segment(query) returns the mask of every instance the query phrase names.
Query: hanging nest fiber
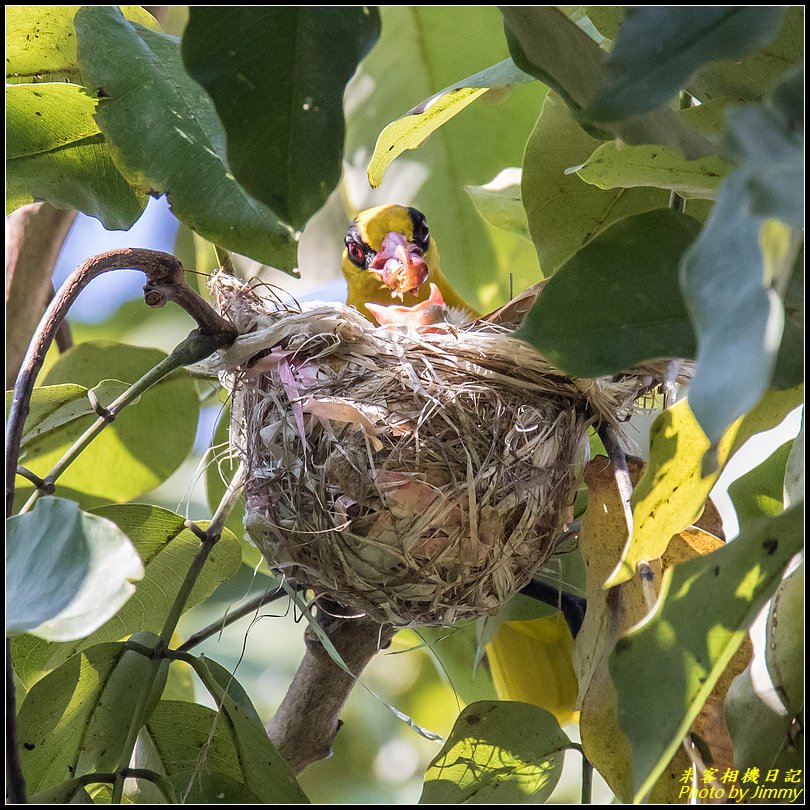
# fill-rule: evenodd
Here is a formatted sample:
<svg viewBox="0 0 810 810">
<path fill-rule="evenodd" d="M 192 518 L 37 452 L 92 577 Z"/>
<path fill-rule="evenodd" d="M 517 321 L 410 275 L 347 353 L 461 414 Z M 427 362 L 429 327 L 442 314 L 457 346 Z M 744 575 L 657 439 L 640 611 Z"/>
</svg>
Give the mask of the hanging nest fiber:
<svg viewBox="0 0 810 810">
<path fill-rule="evenodd" d="M 623 421 L 650 380 L 650 366 L 614 379 L 579 380 L 564 375 L 505 327 L 479 323 L 463 329 L 443 325 L 427 333 L 373 326 L 354 309 L 340 304 L 285 305 L 259 297 L 251 286 L 219 273 L 211 286 L 221 312 L 235 323 L 241 336 L 214 364 L 232 395 L 231 445 L 245 465 L 246 530 L 274 570 L 338 603 L 394 625 L 444 624 L 494 611 L 527 582 L 550 554 L 567 521 L 581 470 L 588 424 Z"/>
</svg>

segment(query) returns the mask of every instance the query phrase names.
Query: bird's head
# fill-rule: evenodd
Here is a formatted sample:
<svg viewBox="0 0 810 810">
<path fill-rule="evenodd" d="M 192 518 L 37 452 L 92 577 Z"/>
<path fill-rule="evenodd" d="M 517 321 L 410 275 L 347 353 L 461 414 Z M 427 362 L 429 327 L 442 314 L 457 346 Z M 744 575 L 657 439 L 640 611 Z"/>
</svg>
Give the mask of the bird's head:
<svg viewBox="0 0 810 810">
<path fill-rule="evenodd" d="M 429 231 L 424 215 L 415 208 L 392 204 L 387 204 L 368 209 L 360 213 L 347 230 L 343 255 L 342 269 L 350 290 L 362 290 L 369 300 L 384 304 L 394 299 L 416 301 L 428 295 L 428 282 L 438 270 L 438 251 Z"/>
</svg>

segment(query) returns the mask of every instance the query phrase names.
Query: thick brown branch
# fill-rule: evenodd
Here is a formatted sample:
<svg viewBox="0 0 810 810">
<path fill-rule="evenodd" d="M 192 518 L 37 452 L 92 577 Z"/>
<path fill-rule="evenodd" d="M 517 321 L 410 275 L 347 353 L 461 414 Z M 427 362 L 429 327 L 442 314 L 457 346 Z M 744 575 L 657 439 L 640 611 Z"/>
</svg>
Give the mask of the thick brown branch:
<svg viewBox="0 0 810 810">
<path fill-rule="evenodd" d="M 76 210 L 60 210 L 46 203 L 35 203 L 17 209 L 6 217 L 6 282 L 5 293 L 7 317 L 6 324 L 6 388 L 12 387 L 34 331 L 53 294 L 51 279 L 55 264 L 67 234 L 76 216 Z"/>
<path fill-rule="evenodd" d="M 307 650 L 281 706 L 267 726 L 269 737 L 277 749 L 287 760 L 297 774 L 309 765 L 330 755 L 333 741 L 340 727 L 339 715 L 356 681 L 334 663 L 313 632 L 309 628 L 306 632 Z M 377 623 L 366 618 L 338 619 L 320 612 L 320 623 L 350 670 L 358 676 L 380 648 L 388 645 L 393 634 L 392 628 L 383 628 Z"/>
</svg>

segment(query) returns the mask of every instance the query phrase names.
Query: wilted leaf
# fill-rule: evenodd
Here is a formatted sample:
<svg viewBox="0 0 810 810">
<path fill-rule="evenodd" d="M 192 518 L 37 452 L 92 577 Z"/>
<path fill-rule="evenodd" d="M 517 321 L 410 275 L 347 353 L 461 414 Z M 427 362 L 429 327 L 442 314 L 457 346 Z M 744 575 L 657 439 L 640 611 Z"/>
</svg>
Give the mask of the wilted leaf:
<svg viewBox="0 0 810 810">
<path fill-rule="evenodd" d="M 296 265 L 295 239 L 292 228 L 245 192 L 232 177 L 227 164 L 225 134 L 209 95 L 183 71 L 178 41 L 127 21 L 114 6 L 85 6 L 76 15 L 80 65 L 87 87 L 100 99 L 95 118 L 106 137 L 118 170 L 137 188 L 156 197 L 165 193 L 177 218 L 212 242 L 290 272 Z"/>
<path fill-rule="evenodd" d="M 793 507 L 781 515 L 752 522 L 734 542 L 706 556 L 679 565 L 664 575 L 660 597 L 655 610 L 643 624 L 623 638 L 610 657 L 610 673 L 619 695 L 620 724 L 632 746 L 635 801 L 642 801 L 662 772 L 745 637 L 749 626 L 778 584 L 787 563 L 802 547 L 803 519 L 801 508 Z M 661 690 L 661 673 L 666 673 L 666 690 Z"/>
<path fill-rule="evenodd" d="M 44 200 L 59 208 L 74 208 L 101 221 L 107 229 L 127 229 L 141 216 L 147 197 L 133 190 L 114 165 L 106 142 L 93 117 L 98 102 L 86 94 L 85 89 L 75 84 L 40 83 L 6 86 L 7 181 L 6 212 L 35 201 Z"/>
<path fill-rule="evenodd" d="M 551 793 L 561 774 L 565 750 L 570 744 L 568 737 L 562 732 L 553 716 L 540 708 L 517 702 L 484 702 L 473 703 L 463 710 L 442 750 L 432 762 L 427 771 L 420 804 L 437 803 L 542 803 Z"/>
<path fill-rule="evenodd" d="M 379 37 L 380 23 L 377 8 L 365 6 L 191 6 L 182 41 L 183 61 L 188 72 L 210 94 L 227 134 L 227 159 L 237 181 L 251 194 L 299 230 L 324 203 L 341 177 L 344 135 L 343 92 L 357 66 Z"/>
<path fill-rule="evenodd" d="M 678 285 L 678 261 L 697 235 L 700 226 L 694 220 L 672 210 L 662 209 L 621 220 L 611 226 L 573 256 L 549 281 L 516 335 L 533 345 L 551 362 L 571 375 L 593 377 L 620 372 L 641 361 L 659 358 L 689 358 L 696 352 L 693 333 Z"/>
<path fill-rule="evenodd" d="M 28 632 L 50 641 L 62 641 L 86 637 L 116 613 L 135 591 L 134 581 L 143 578 L 144 568 L 130 540 L 112 522 L 80 511 L 76 503 L 59 498 L 44 498 L 39 501 L 32 512 L 10 517 L 7 523 L 7 548 L 6 552 L 7 592 L 6 633 Z"/>
<path fill-rule="evenodd" d="M 436 130 L 459 113 L 467 106 L 493 88 L 503 88 L 532 81 L 532 77 L 520 70 L 510 58 L 443 89 L 387 125 L 379 135 L 368 169 L 369 181 L 373 188 L 379 186 L 389 164 L 404 151 L 417 148 Z"/>
<path fill-rule="evenodd" d="M 663 553 L 669 538 L 696 520 L 714 484 L 728 460 L 750 436 L 779 424 L 786 415 L 801 402 L 804 389 L 800 386 L 785 392 L 769 392 L 751 412 L 731 426 L 718 445 L 716 468 L 706 471 L 702 469 L 703 456 L 711 445 L 692 414 L 687 400 L 682 400 L 659 415 L 650 431 L 651 452 L 648 468 L 634 491 L 632 499 L 634 533 L 626 547 L 619 563 L 606 584 L 612 586 L 630 579 L 635 573 L 638 562 L 657 558 Z"/>
<path fill-rule="evenodd" d="M 775 35 L 781 22 L 783 9 L 779 7 L 674 7 L 648 6 L 644 7 L 628 7 L 607 64 L 608 81 L 588 107 L 587 114 L 595 121 L 613 121 L 628 118 L 653 110 L 675 96 L 693 72 L 705 62 L 725 57 L 739 56 L 768 43 Z"/>
</svg>

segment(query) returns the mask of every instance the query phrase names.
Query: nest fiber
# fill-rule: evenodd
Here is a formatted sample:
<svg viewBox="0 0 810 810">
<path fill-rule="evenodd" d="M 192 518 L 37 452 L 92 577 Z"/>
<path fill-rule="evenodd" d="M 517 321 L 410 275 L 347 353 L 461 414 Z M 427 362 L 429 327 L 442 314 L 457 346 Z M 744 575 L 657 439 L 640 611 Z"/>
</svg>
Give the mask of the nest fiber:
<svg viewBox="0 0 810 810">
<path fill-rule="evenodd" d="M 616 380 L 578 380 L 565 376 L 504 327 L 479 322 L 463 329 L 442 324 L 428 332 L 373 326 L 355 310 L 340 304 L 285 305 L 262 298 L 250 287 L 220 273 L 212 286 L 221 311 L 235 323 L 241 335 L 215 362 L 233 397 L 231 444 L 245 465 L 246 530 L 274 570 L 345 606 L 394 625 L 441 624 L 494 611 L 527 582 L 549 555 L 568 518 L 582 463 L 586 428 L 595 421 L 622 419 L 645 384 L 644 369 Z"/>
</svg>

